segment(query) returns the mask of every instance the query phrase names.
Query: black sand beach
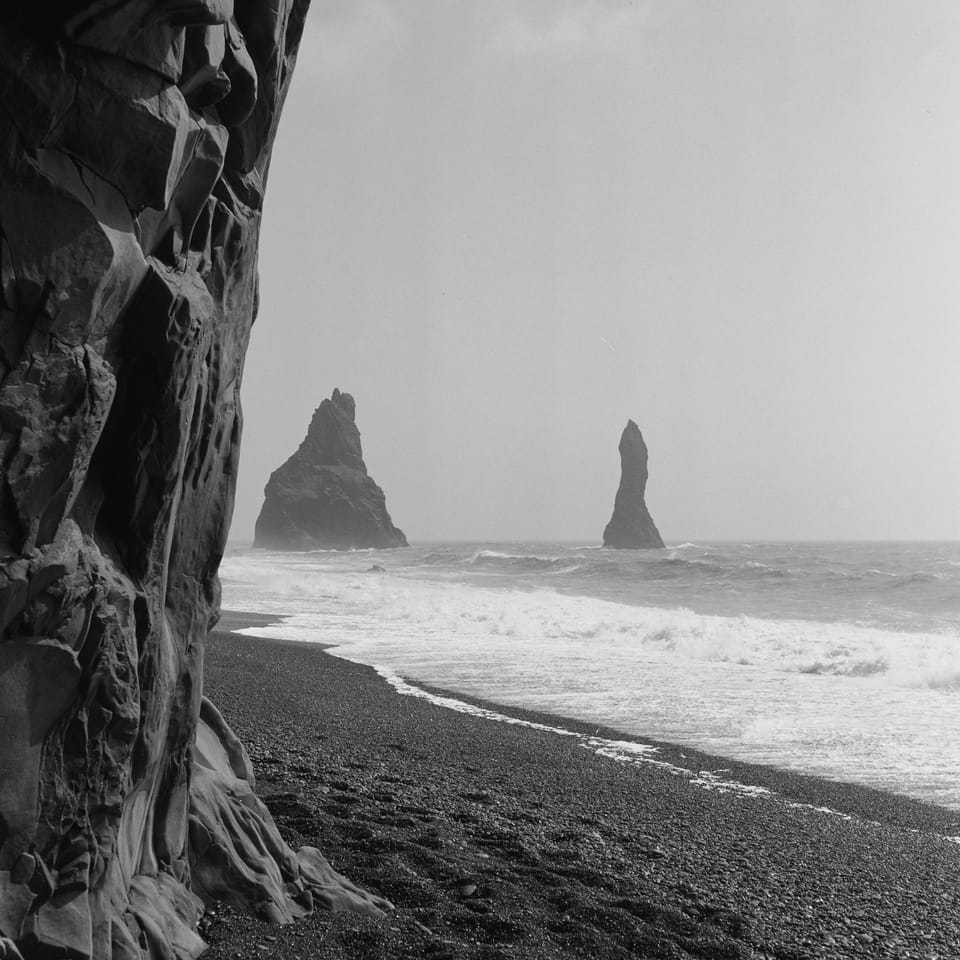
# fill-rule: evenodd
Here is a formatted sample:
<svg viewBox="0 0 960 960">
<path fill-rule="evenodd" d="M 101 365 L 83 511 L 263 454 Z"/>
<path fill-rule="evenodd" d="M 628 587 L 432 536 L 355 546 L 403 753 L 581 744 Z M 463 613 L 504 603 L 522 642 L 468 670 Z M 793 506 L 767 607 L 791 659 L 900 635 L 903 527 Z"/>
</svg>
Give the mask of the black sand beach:
<svg viewBox="0 0 960 960">
<path fill-rule="evenodd" d="M 941 836 L 960 833 L 960 813 L 865 789 L 737 763 L 662 744 L 658 759 L 777 791 L 774 798 L 703 789 L 664 767 L 619 763 L 583 748 L 580 740 L 458 713 L 396 692 L 371 669 L 334 658 L 317 646 L 243 637 L 226 631 L 269 622 L 255 615 L 226 614 L 207 646 L 204 689 L 247 745 L 258 777 L 258 787 L 290 845 L 315 844 L 349 879 L 394 902 L 396 910 L 382 920 L 320 913 L 291 927 L 273 927 L 214 904 L 201 924 L 211 960 L 245 957 L 312 958 L 651 958 L 953 958 L 960 957 L 960 847 Z M 593 735 L 597 730 L 553 718 L 496 708 L 508 713 Z M 828 806 L 846 817 L 807 806 Z"/>
</svg>

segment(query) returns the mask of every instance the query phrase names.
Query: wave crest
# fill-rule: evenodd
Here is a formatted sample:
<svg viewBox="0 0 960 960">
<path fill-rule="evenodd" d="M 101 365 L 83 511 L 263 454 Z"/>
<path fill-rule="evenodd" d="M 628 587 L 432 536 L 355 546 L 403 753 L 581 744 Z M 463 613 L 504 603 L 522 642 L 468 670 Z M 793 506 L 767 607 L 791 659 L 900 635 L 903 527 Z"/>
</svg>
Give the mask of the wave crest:
<svg viewBox="0 0 960 960">
<path fill-rule="evenodd" d="M 545 661 L 569 654 L 600 659 L 629 657 L 636 661 L 698 660 L 796 674 L 936 688 L 947 692 L 960 689 L 960 640 L 955 633 L 904 633 L 845 623 L 703 615 L 681 607 L 666 608 L 641 606 L 538 589 L 510 589 L 408 578 L 387 572 L 373 579 L 359 570 L 334 570 L 322 563 L 281 568 L 273 562 L 240 564 L 225 562 L 223 576 L 256 605 L 256 595 L 277 597 L 277 607 L 258 605 L 264 612 L 303 612 L 304 625 L 295 638 L 329 643 L 384 642 L 415 649 L 428 642 L 438 648 L 467 641 L 482 655 L 496 656 L 497 643 L 518 644 L 540 652 Z M 510 562 L 561 571 L 573 558 L 483 550 L 475 553 L 470 565 Z"/>
</svg>

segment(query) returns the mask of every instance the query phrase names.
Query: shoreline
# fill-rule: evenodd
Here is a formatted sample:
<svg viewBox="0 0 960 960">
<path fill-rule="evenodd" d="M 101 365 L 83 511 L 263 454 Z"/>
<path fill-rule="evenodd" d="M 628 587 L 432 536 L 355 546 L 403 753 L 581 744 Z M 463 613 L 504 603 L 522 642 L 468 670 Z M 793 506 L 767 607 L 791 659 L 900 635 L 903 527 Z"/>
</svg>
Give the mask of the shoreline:
<svg viewBox="0 0 960 960">
<path fill-rule="evenodd" d="M 771 791 L 772 799 L 792 801 L 815 808 L 828 808 L 831 812 L 867 822 L 871 821 L 932 832 L 950 841 L 949 830 L 960 832 L 960 811 L 894 792 L 847 781 L 841 781 L 709 753 L 694 747 L 627 733 L 615 728 L 534 710 L 504 705 L 404 678 L 409 685 L 431 694 L 456 700 L 518 720 L 558 727 L 583 737 L 639 744 L 656 750 L 650 759 L 678 768 L 680 772 L 722 774 L 723 780 L 734 782 L 729 792 L 736 792 L 736 786 Z M 329 646 L 328 654 L 335 657 L 335 647 Z"/>
<path fill-rule="evenodd" d="M 760 769 L 752 772 L 778 780 L 783 791 L 827 789 L 862 815 L 878 809 L 882 817 L 851 820 L 758 797 L 705 791 L 658 765 L 620 763 L 582 748 L 577 738 L 453 711 L 422 698 L 398 694 L 373 668 L 340 659 L 315 645 L 226 633 L 283 619 L 226 613 L 207 646 L 206 691 L 247 746 L 258 778 L 257 787 L 289 843 L 315 845 L 352 881 L 394 902 L 396 911 L 379 920 L 344 914 L 317 914 L 290 927 L 271 927 L 220 904 L 211 906 L 200 927 L 214 960 L 251 955 L 306 960 L 397 958 L 444 960 L 546 960 L 553 957 L 826 960 L 873 957 L 927 960 L 960 956 L 960 847 L 937 837 L 948 811 L 874 791 Z M 676 746 L 689 766 L 733 763 Z M 496 707 L 496 711 L 570 728 L 574 722 Z"/>
<path fill-rule="evenodd" d="M 526 723 L 561 729 L 577 736 L 638 744 L 652 748 L 655 752 L 646 759 L 664 763 L 695 775 L 703 771 L 722 774 L 723 779 L 740 785 L 768 790 L 780 798 L 815 807 L 827 807 L 836 813 L 860 819 L 928 831 L 948 839 L 952 835 L 960 835 L 960 811 L 893 791 L 747 761 L 707 752 L 695 747 L 630 733 L 609 726 L 583 721 L 562 715 L 504 704 L 400 676 L 405 684 L 432 697 L 445 698 Z M 217 628 L 229 631 L 282 624 L 287 616 L 225 611 Z M 335 644 L 261 638 L 268 642 L 288 643 L 325 651 L 331 656 L 359 666 L 369 666 L 385 682 L 389 682 L 377 668 L 337 656 Z"/>
</svg>

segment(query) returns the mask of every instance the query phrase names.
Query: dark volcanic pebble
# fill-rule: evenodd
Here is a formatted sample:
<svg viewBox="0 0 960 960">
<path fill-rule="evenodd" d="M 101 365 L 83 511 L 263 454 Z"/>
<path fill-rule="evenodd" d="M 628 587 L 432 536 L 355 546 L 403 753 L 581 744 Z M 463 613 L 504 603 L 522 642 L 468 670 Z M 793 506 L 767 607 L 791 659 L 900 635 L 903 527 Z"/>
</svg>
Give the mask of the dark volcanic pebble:
<svg viewBox="0 0 960 960">
<path fill-rule="evenodd" d="M 705 791 L 662 768 L 621 764 L 583 749 L 575 739 L 455 713 L 395 692 L 371 670 L 332 657 L 316 646 L 243 637 L 219 631 L 210 637 L 205 664 L 205 690 L 247 745 L 258 776 L 258 788 L 290 843 L 316 845 L 347 877 L 395 903 L 395 911 L 381 920 L 322 912 L 289 927 L 273 927 L 213 904 L 201 924 L 211 960 L 254 957 L 294 959 L 422 958 L 472 960 L 539 960 L 552 957 L 831 960 L 866 957 L 932 960 L 960 957 L 960 846 L 940 838 L 959 817 L 957 813 L 872 791 L 740 764 L 665 745 L 662 758 L 700 769 L 731 769 L 725 776 L 770 787 L 790 799 L 841 809 L 851 820 L 773 799 Z M 223 625 L 262 625 L 264 619 L 235 613 Z"/>
</svg>

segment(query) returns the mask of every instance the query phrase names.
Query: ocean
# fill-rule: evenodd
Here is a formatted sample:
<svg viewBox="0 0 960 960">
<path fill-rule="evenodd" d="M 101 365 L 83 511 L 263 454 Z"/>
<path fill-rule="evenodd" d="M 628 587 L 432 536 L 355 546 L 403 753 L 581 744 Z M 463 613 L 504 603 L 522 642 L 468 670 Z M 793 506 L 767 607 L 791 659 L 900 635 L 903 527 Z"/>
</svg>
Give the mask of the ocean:
<svg viewBox="0 0 960 960">
<path fill-rule="evenodd" d="M 627 734 L 691 746 L 717 755 L 880 788 L 960 810 L 960 543 L 682 543 L 651 551 L 617 551 L 580 543 L 425 543 L 404 550 L 290 553 L 230 549 L 222 564 L 223 608 L 288 616 L 283 624 L 245 631 L 257 635 L 330 644 L 334 655 L 373 666 L 400 687 L 400 678 L 499 703 L 612 727 Z"/>
</svg>

